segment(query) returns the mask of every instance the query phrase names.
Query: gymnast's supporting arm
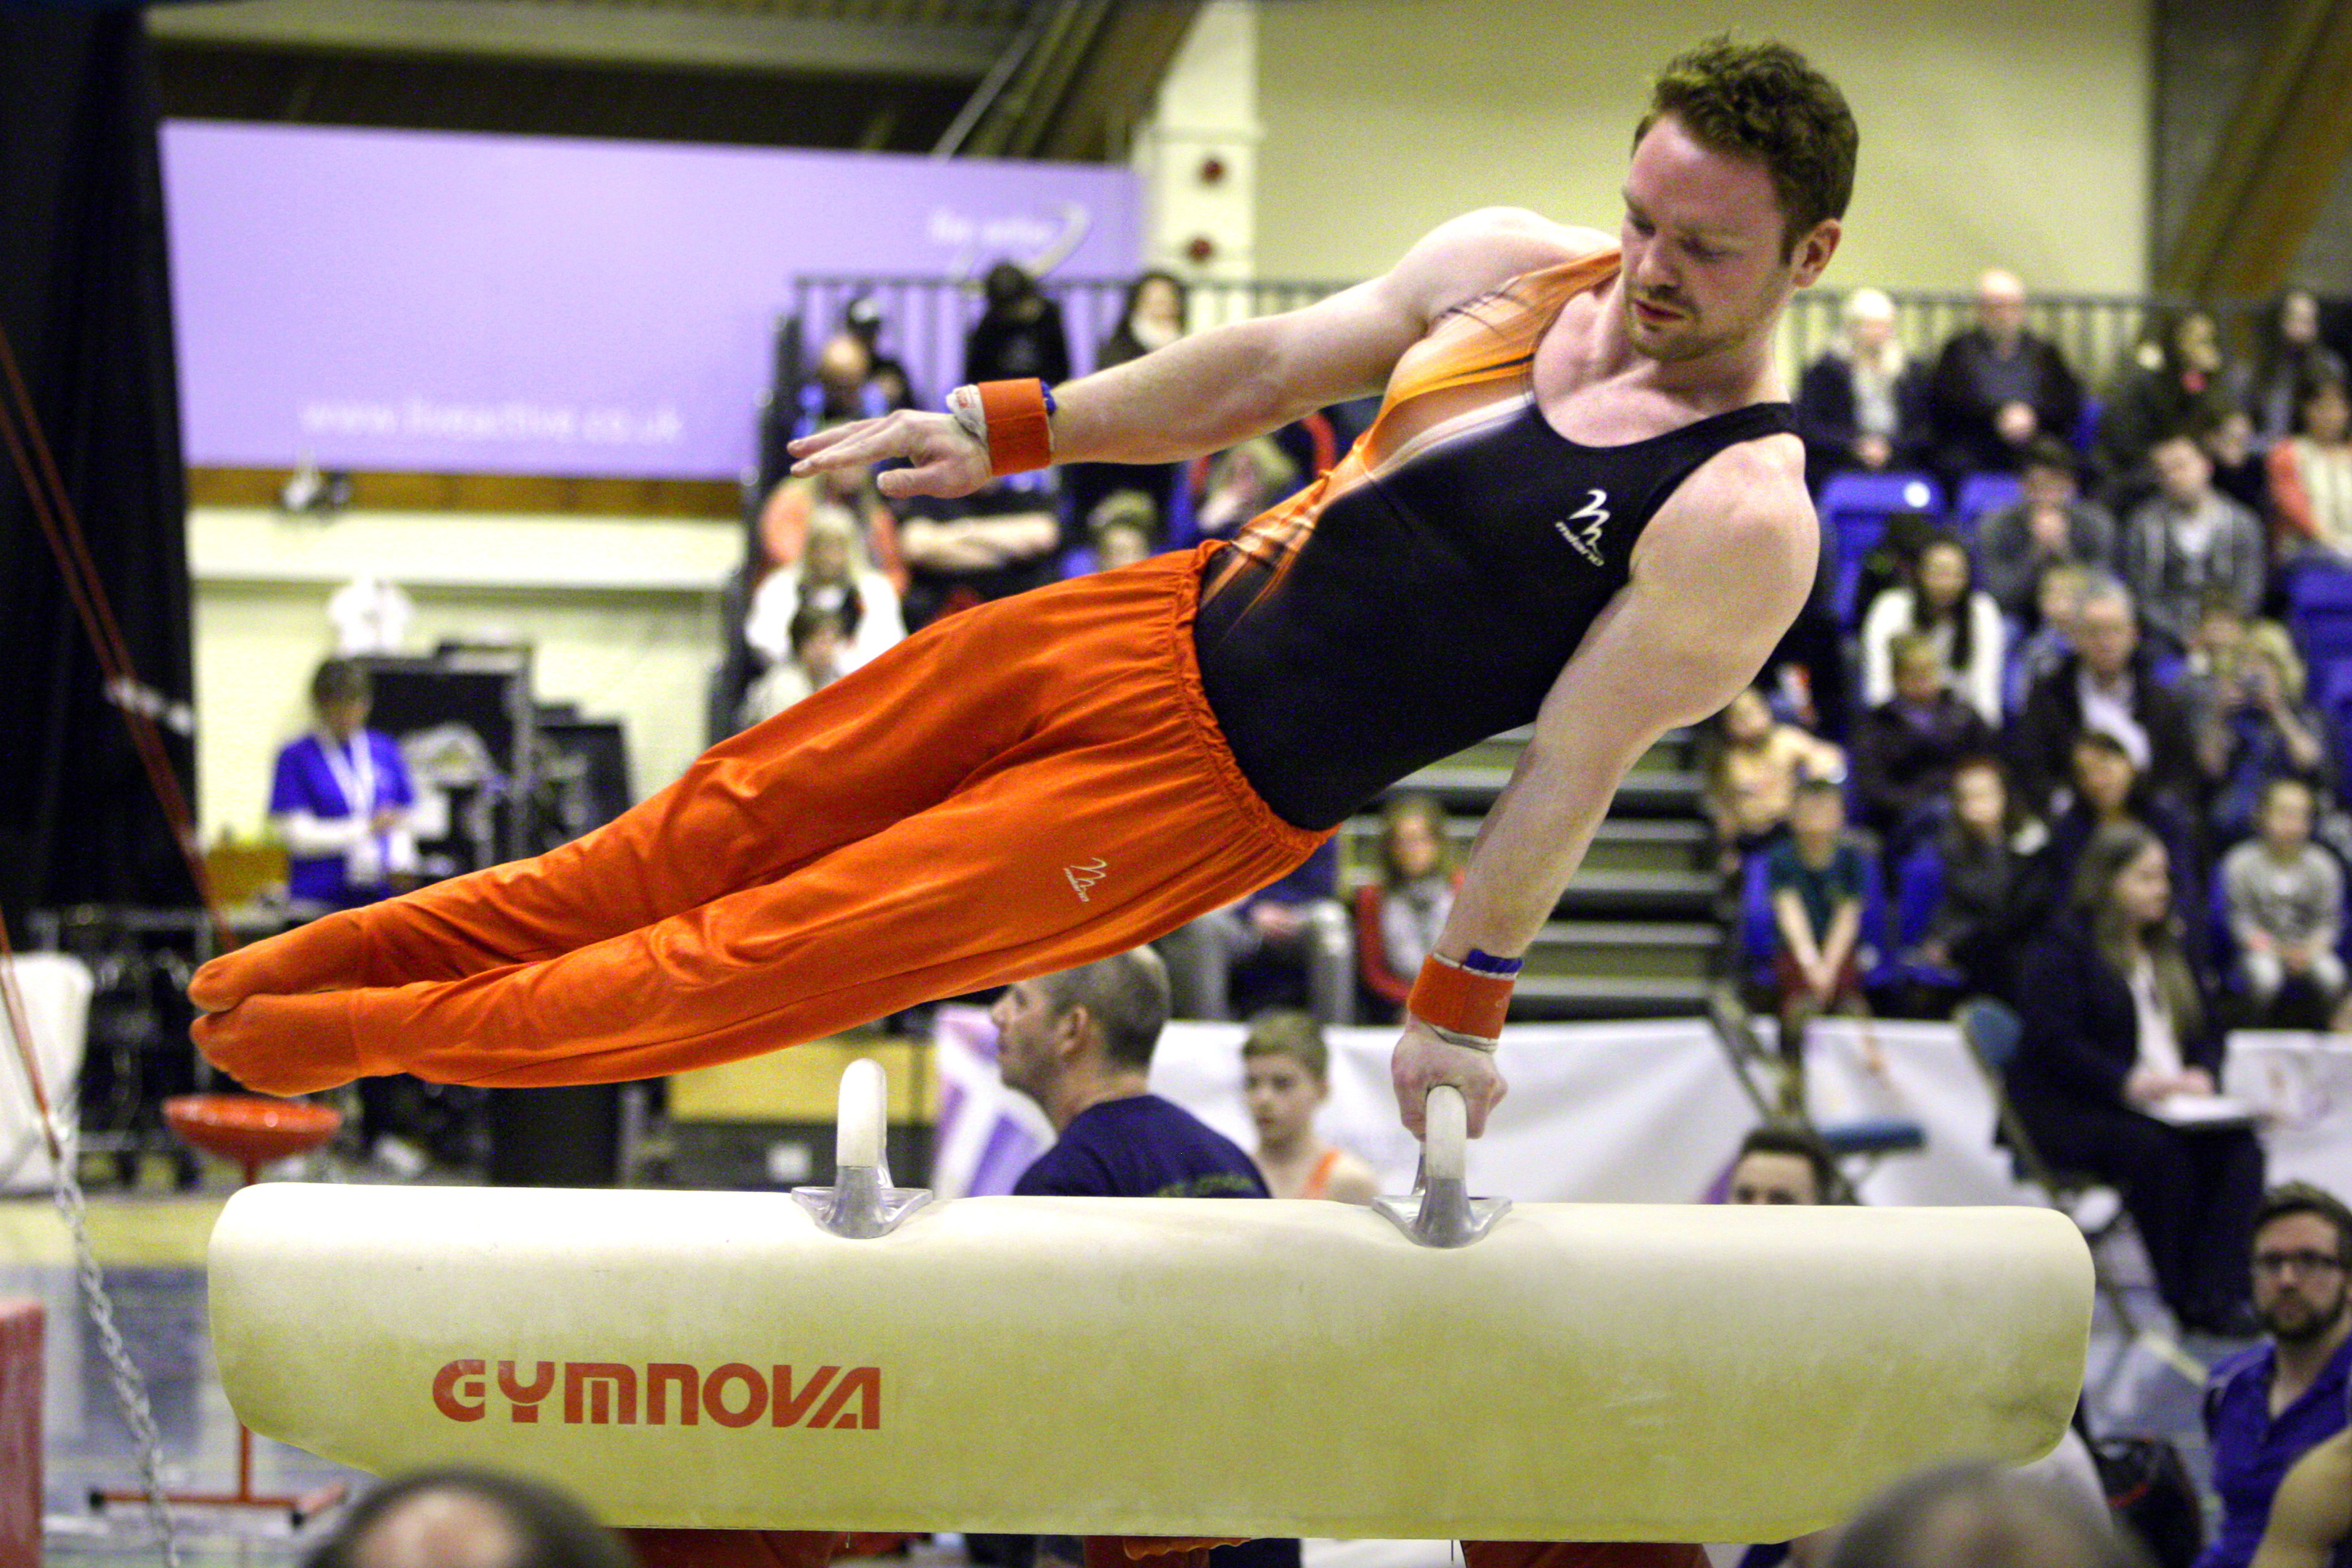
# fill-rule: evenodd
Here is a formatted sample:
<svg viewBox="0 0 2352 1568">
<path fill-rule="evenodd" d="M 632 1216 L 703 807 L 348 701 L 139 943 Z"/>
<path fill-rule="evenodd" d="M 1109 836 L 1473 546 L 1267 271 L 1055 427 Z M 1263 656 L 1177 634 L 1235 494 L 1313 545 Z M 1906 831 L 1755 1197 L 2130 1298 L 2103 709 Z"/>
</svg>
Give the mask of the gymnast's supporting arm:
<svg viewBox="0 0 2352 1568">
<path fill-rule="evenodd" d="M 2291 1468 L 2278 1489 L 2252 1568 L 2327 1568 L 2334 1552 L 2352 1537 L 2352 1432 L 2341 1433 L 2309 1450 Z"/>
<path fill-rule="evenodd" d="M 1802 483 L 1801 449 L 1791 437 L 1730 447 L 1700 468 L 1648 524 L 1634 550 L 1631 583 L 1603 613 L 1549 692 L 1516 773 L 1480 828 L 1436 952 L 1456 962 L 1473 952 L 1515 956 L 1530 946 L 1581 860 L 1625 773 L 1662 734 L 1715 713 L 1751 679 L 1811 590 L 1817 550 L 1817 525 Z M 1434 1083 L 1454 1083 L 1465 1094 L 1475 1137 L 1505 1089 L 1489 1054 L 1443 1039 L 1410 1013 L 1391 1067 L 1404 1124 L 1419 1136 L 1426 1094 Z"/>
<path fill-rule="evenodd" d="M 1192 335 L 1134 361 L 1055 388 L 1057 409 L 1052 420 L 1055 462 L 1167 463 L 1217 450 L 1275 429 L 1318 408 L 1381 390 L 1400 358 L 1448 310 L 1525 272 L 1609 247 L 1614 240 L 1595 231 L 1570 228 L 1517 209 L 1485 209 L 1451 220 L 1424 236 L 1389 272 L 1296 311 L 1233 323 Z M 879 419 L 839 426 L 792 443 L 795 475 L 905 458 L 914 466 L 880 475 L 882 492 L 890 497 L 968 495 L 990 479 L 986 452 L 947 415 L 906 410 Z"/>
</svg>

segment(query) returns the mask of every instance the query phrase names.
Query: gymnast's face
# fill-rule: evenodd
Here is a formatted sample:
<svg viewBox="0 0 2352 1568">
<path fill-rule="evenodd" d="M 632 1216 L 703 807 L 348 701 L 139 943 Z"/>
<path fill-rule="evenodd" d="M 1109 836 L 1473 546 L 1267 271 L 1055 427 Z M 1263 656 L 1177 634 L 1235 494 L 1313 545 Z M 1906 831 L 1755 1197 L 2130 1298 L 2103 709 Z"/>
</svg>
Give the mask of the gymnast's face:
<svg viewBox="0 0 2352 1568">
<path fill-rule="evenodd" d="M 1263 1145 L 1288 1145 L 1310 1131 L 1315 1112 L 1328 1096 L 1328 1088 L 1292 1056 L 1276 1054 L 1244 1058 L 1244 1098 Z"/>
<path fill-rule="evenodd" d="M 1758 160 L 1710 151 L 1669 113 L 1653 125 L 1635 149 L 1624 188 L 1625 213 L 1621 226 L 1625 328 L 1634 352 L 1662 362 L 1683 362 L 1748 348 L 1762 342 L 1791 292 L 1817 278 L 1837 245 L 1839 224 L 1826 219 L 1788 248 L 1785 220 L 1768 169 Z"/>
</svg>

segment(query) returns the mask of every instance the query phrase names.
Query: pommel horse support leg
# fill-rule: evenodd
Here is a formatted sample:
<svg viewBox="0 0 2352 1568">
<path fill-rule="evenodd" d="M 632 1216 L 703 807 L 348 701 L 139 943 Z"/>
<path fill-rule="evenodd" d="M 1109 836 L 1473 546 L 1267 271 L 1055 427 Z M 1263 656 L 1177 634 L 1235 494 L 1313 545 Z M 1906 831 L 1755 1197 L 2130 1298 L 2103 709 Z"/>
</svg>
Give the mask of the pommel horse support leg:
<svg viewBox="0 0 2352 1568">
<path fill-rule="evenodd" d="M 915 1203 L 879 1170 L 878 1073 L 852 1084 L 837 1185 L 818 1194 L 260 1185 L 232 1198 L 211 1241 L 211 1316 L 223 1380 L 238 1415 L 268 1436 L 377 1473 L 453 1460 L 511 1467 L 569 1485 L 613 1524 L 717 1529 L 1600 1541 L 1782 1540 L 1844 1518 L 1887 1480 L 1940 1458 L 2037 1458 L 2062 1436 L 2081 1384 L 2093 1292 L 2090 1256 L 2072 1223 L 2046 1210 L 1526 1205 L 1476 1211 L 1486 1235 L 1450 1242 L 1352 1205 L 1309 1201 L 999 1198 Z M 1432 1150 L 1431 1181 L 1460 1173 L 1459 1153 Z M 1285 1425 L 1266 1413 L 1304 1407 L 1319 1419 Z"/>
</svg>

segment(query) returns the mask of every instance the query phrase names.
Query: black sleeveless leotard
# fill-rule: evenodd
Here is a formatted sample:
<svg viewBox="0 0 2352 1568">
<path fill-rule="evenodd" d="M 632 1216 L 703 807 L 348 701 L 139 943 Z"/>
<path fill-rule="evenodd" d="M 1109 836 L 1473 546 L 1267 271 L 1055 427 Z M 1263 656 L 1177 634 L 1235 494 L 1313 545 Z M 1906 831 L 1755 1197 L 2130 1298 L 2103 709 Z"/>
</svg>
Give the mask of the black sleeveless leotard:
<svg viewBox="0 0 2352 1568">
<path fill-rule="evenodd" d="M 1242 772 L 1278 816 L 1305 828 L 1336 826 L 1396 781 L 1492 734 L 1528 723 L 1599 615 L 1628 580 L 1630 557 L 1643 526 L 1693 469 L 1727 446 L 1795 428 L 1788 403 L 1752 404 L 1631 445 L 1594 448 L 1567 439 L 1544 419 L 1530 385 L 1534 345 L 1569 298 L 1614 275 L 1613 253 L 1528 275 L 1451 315 L 1399 364 L 1379 421 L 1339 466 L 1205 561 L 1194 635 L 1207 698 Z"/>
</svg>

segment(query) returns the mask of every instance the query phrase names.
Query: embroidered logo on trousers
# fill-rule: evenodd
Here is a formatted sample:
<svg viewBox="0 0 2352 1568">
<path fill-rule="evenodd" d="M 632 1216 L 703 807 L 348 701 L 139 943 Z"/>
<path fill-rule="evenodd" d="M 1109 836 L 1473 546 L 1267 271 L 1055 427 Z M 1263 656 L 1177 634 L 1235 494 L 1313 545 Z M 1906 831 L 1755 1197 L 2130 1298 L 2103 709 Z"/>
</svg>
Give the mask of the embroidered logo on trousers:
<svg viewBox="0 0 2352 1568">
<path fill-rule="evenodd" d="M 1608 497 L 1604 489 L 1593 489 L 1584 505 L 1568 520 L 1555 521 L 1555 527 L 1576 551 L 1595 565 L 1604 564 L 1601 545 L 1601 534 L 1610 516 L 1607 507 Z M 1580 530 L 1570 527 L 1573 522 L 1582 522 L 1587 525 Z"/>
<path fill-rule="evenodd" d="M 1098 858 L 1088 862 L 1065 867 L 1065 875 L 1080 902 L 1088 902 L 1088 889 L 1099 882 L 1107 872 L 1107 864 Z"/>
</svg>

